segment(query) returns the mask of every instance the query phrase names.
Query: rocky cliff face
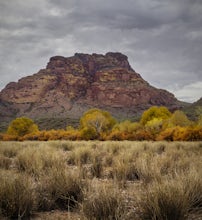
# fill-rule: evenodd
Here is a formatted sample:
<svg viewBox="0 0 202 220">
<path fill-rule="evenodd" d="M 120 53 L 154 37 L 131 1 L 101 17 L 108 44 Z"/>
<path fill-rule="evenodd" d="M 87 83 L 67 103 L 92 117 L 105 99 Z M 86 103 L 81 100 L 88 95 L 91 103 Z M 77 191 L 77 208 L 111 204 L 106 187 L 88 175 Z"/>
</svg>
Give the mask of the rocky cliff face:
<svg viewBox="0 0 202 220">
<path fill-rule="evenodd" d="M 153 105 L 162 105 L 166 106 L 170 109 L 175 109 L 179 108 L 180 103 L 172 94 L 164 90 L 154 88 L 150 85 L 137 73 L 132 69 L 126 56 L 120 53 L 114 53 L 110 52 L 104 55 L 96 54 L 91 55 L 78 53 L 71 57 L 66 58 L 61 56 L 57 56 L 50 58 L 46 68 L 31 76 L 20 79 L 17 83 L 13 82 L 8 84 L 0 93 L 0 116 L 1 120 L 7 121 L 20 116 L 27 116 L 34 119 L 51 118 L 65 118 L 78 119 L 88 108 L 96 107 L 110 111 L 115 117 L 122 118 L 129 118 Z"/>
</svg>

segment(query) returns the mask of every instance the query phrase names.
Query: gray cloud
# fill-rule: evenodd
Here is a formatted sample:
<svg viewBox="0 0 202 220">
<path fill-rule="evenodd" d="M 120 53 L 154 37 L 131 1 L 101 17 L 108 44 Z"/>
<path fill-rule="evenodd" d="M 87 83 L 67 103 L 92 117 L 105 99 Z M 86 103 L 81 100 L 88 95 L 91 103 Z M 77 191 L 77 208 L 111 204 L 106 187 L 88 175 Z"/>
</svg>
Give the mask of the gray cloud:
<svg viewBox="0 0 202 220">
<path fill-rule="evenodd" d="M 45 67 L 50 57 L 55 55 L 72 56 L 75 52 L 94 53 L 105 53 L 109 51 L 119 51 L 127 55 L 132 66 L 138 72 L 151 84 L 160 88 L 167 89 L 172 92 L 180 99 L 186 101 L 194 101 L 201 97 L 202 91 L 201 57 L 202 53 L 202 4 L 201 0 L 129 0 L 124 1 L 120 0 L 105 0 L 101 1 L 97 0 L 43 0 L 10 0 L 6 1 L 0 0 L 0 78 L 1 76 L 0 86 L 1 90 L 9 81 L 15 81 L 24 76 L 32 74 L 36 72 L 41 68 Z"/>
</svg>

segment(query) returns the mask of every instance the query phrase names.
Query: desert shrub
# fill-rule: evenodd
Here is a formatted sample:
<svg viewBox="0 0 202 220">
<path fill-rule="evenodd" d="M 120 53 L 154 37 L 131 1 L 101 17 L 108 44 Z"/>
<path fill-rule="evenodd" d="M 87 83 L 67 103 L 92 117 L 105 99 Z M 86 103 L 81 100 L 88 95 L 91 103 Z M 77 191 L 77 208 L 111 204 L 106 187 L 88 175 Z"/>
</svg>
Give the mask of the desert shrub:
<svg viewBox="0 0 202 220">
<path fill-rule="evenodd" d="M 133 139 L 133 140 L 140 141 L 146 140 L 150 141 L 148 140 L 153 140 L 155 139 L 154 135 L 152 135 L 151 131 L 144 129 L 140 129 L 134 134 Z"/>
<path fill-rule="evenodd" d="M 35 196 L 33 188 L 33 184 L 31 180 L 28 176 L 14 173 L 15 172 L 8 171 L 4 171 L 0 170 L 0 216 L 5 216 L 11 218 L 19 219 L 24 218 L 31 215 L 32 212 L 35 206 Z"/>
<path fill-rule="evenodd" d="M 156 163 L 152 163 L 152 159 L 150 160 L 149 161 L 146 157 L 145 159 L 143 154 L 143 159 L 139 158 L 137 160 L 135 163 L 136 170 L 138 178 L 145 184 L 149 184 L 156 179 L 159 179 L 160 177 L 160 171 L 158 167 L 157 168 Z"/>
<path fill-rule="evenodd" d="M 92 176 L 95 177 L 99 178 L 101 177 L 103 172 L 103 168 L 102 159 L 100 155 L 95 155 L 92 160 L 91 171 Z"/>
<path fill-rule="evenodd" d="M 192 168 L 185 173 L 177 174 L 173 177 L 168 175 L 167 178 L 162 179 L 159 181 L 155 181 L 149 185 L 146 191 L 146 196 L 142 195 L 142 198 L 140 202 L 140 206 L 142 207 L 142 214 L 141 218 L 145 220 L 161 219 L 174 220 L 181 220 L 189 219 L 189 216 L 194 213 L 194 215 L 202 215 L 202 188 L 201 171 L 198 172 L 195 168 Z"/>
<path fill-rule="evenodd" d="M 111 220 L 115 219 L 119 220 L 123 219 L 126 214 L 126 207 L 122 196 L 119 190 L 113 185 L 104 185 L 92 184 L 89 188 L 85 194 L 85 196 L 84 200 L 82 204 L 82 210 L 87 219 L 92 220 Z"/>
<path fill-rule="evenodd" d="M 10 167 L 12 163 L 12 159 L 9 158 L 2 155 L 0 155 L 0 168 L 9 169 L 9 167 Z"/>
<path fill-rule="evenodd" d="M 65 151 L 69 151 L 67 152 L 73 151 L 73 150 L 76 146 L 75 142 L 64 140 L 58 140 L 56 141 L 50 141 L 48 142 L 48 146 L 55 149 Z"/>
<path fill-rule="evenodd" d="M 155 139 L 155 135 L 153 133 L 151 129 L 150 130 L 145 128 L 146 129 L 139 127 L 136 131 L 130 132 L 130 133 L 125 131 L 113 130 L 106 136 L 106 140 L 118 141 L 127 140 L 134 141 L 153 140 Z"/>
<path fill-rule="evenodd" d="M 184 190 L 186 194 L 189 205 L 189 213 L 193 213 L 197 214 L 198 213 L 202 215 L 202 181 L 201 177 L 202 173 L 201 170 L 197 171 L 198 170 L 191 168 L 188 174 L 189 175 L 184 175 L 181 181 L 183 181 L 184 189 Z"/>
<path fill-rule="evenodd" d="M 17 165 L 18 170 L 26 172 L 33 175 L 38 176 L 42 173 L 48 171 L 46 170 L 51 169 L 55 167 L 59 167 L 60 169 L 64 169 L 65 167 L 65 159 L 63 153 L 58 150 L 54 149 L 50 147 L 36 147 L 30 146 L 20 151 L 16 157 L 17 159 L 16 163 Z"/>
<path fill-rule="evenodd" d="M 36 131 L 38 132 L 26 134 L 22 137 L 19 138 L 21 142 L 22 141 L 27 141 L 25 140 L 30 141 L 35 141 L 39 140 L 40 131 Z"/>
<path fill-rule="evenodd" d="M 173 181 L 165 181 L 167 182 L 160 183 L 156 182 L 152 184 L 146 192 L 146 196 L 141 199 L 140 205 L 142 208 L 142 212 L 141 219 L 146 220 L 156 220 L 154 219 L 163 220 L 183 220 L 187 219 L 188 213 L 188 203 L 185 197 L 185 194 L 182 186 L 179 182 Z"/>
<path fill-rule="evenodd" d="M 184 127 L 174 126 L 176 127 L 171 127 L 166 129 L 163 131 L 157 136 L 156 140 L 160 140 L 177 141 L 198 141 L 202 140 L 202 128 L 200 127 Z"/>
<path fill-rule="evenodd" d="M 113 163 L 113 155 L 111 154 L 106 154 L 103 159 L 103 165 L 106 166 L 110 166 L 111 167 Z"/>
<path fill-rule="evenodd" d="M 119 146 L 118 142 L 110 142 L 112 143 L 108 142 L 109 145 L 107 150 L 108 150 L 109 153 L 113 153 L 111 154 L 114 155 L 114 156 L 119 154 L 121 149 L 120 144 Z"/>
<path fill-rule="evenodd" d="M 68 141 L 60 141 L 59 145 L 61 145 L 59 147 L 65 151 L 72 151 L 73 150 L 75 146 L 73 145 L 71 141 L 66 142 Z"/>
<path fill-rule="evenodd" d="M 84 140 L 94 140 L 98 138 L 98 135 L 95 128 L 93 127 L 85 127 L 80 130 L 81 135 L 81 139 Z"/>
<path fill-rule="evenodd" d="M 184 141 L 187 134 L 187 127 L 180 127 L 178 126 L 174 133 L 173 138 L 174 141 Z"/>
<path fill-rule="evenodd" d="M 37 149 L 31 147 L 27 147 L 27 148 L 22 150 L 17 156 L 17 162 L 16 160 L 17 167 L 19 171 L 24 171 L 30 174 L 39 175 L 43 167 L 43 162 L 40 157 L 42 156 L 37 152 Z"/>
<path fill-rule="evenodd" d="M 69 164 L 76 165 L 80 165 L 90 163 L 92 159 L 92 149 L 89 147 L 79 147 L 75 148 L 68 156 L 68 160 L 67 158 Z"/>
<path fill-rule="evenodd" d="M 80 135 L 80 131 L 76 130 L 77 129 L 71 130 L 53 130 L 54 129 L 47 131 L 42 131 L 32 134 L 28 134 L 22 137 L 22 140 L 37 140 L 42 141 L 59 140 L 79 140 L 81 139 Z"/>
<path fill-rule="evenodd" d="M 24 146 L 23 147 L 22 143 L 18 142 L 1 142 L 0 147 L 0 154 L 4 155 L 6 157 L 10 158 L 14 158 L 17 154 Z"/>
<path fill-rule="evenodd" d="M 112 175 L 114 179 L 119 181 L 123 181 L 123 182 L 127 180 L 135 180 L 139 179 L 139 175 L 138 171 L 135 166 L 134 163 L 126 159 L 122 158 L 117 158 L 114 162 L 112 166 L 113 166 L 112 173 Z"/>
<path fill-rule="evenodd" d="M 187 127 L 181 135 L 180 140 L 187 141 L 201 141 L 202 139 L 202 127 Z"/>
<path fill-rule="evenodd" d="M 5 141 L 17 141 L 18 139 L 19 138 L 15 135 L 5 134 L 3 134 L 2 140 Z"/>
<path fill-rule="evenodd" d="M 39 200 L 39 210 L 46 211 L 44 210 L 58 209 L 62 209 L 71 210 L 74 208 L 78 207 L 78 203 L 82 201 L 83 199 L 83 191 L 84 184 L 76 173 L 71 173 L 68 169 L 67 171 L 53 168 L 54 169 L 49 170 L 49 171 L 46 176 L 41 176 L 40 181 L 40 185 L 38 186 Z"/>
<path fill-rule="evenodd" d="M 73 140 L 73 141 L 77 140 L 81 140 L 82 139 L 81 136 L 81 132 L 79 130 L 75 129 L 74 130 L 66 131 L 65 135 L 63 137 L 64 140 Z"/>
<path fill-rule="evenodd" d="M 106 140 L 109 140 L 120 141 L 125 139 L 125 135 L 124 132 L 118 131 L 120 130 L 112 130 L 108 136 L 107 135 Z"/>
<path fill-rule="evenodd" d="M 156 140 L 160 141 L 163 140 L 170 141 L 174 141 L 174 136 L 176 132 L 178 129 L 178 127 L 172 127 L 168 128 L 159 133 L 159 134 L 156 138 Z"/>
</svg>

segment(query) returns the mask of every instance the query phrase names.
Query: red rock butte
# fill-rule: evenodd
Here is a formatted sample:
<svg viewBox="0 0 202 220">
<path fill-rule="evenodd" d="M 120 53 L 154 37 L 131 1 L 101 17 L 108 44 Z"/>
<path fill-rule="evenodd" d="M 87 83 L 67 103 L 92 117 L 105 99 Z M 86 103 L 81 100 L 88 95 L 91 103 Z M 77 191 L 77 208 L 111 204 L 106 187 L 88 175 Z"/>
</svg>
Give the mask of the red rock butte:
<svg viewBox="0 0 202 220">
<path fill-rule="evenodd" d="M 45 69 L 42 69 L 36 74 L 22 78 L 17 82 L 10 82 L 0 93 L 0 119 L 7 121 L 20 116 L 26 116 L 37 120 L 47 118 L 67 118 L 78 120 L 85 111 L 91 108 L 98 108 L 110 111 L 114 117 L 121 119 L 125 119 L 132 118 L 146 109 L 154 105 L 161 106 L 165 106 L 172 110 L 180 108 L 181 104 L 172 94 L 165 90 L 155 88 L 147 82 L 137 73 L 131 67 L 126 56 L 120 53 L 109 52 L 104 55 L 100 54 L 87 54 L 77 53 L 71 57 L 56 56 L 51 57 Z"/>
</svg>

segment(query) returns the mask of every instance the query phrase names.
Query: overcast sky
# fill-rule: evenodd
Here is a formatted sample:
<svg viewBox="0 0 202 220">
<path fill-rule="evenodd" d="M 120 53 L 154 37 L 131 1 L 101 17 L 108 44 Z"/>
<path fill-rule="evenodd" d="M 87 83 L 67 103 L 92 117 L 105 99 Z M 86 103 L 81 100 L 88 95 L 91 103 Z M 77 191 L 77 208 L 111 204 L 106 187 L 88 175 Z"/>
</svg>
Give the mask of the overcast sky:
<svg viewBox="0 0 202 220">
<path fill-rule="evenodd" d="M 193 102 L 202 97 L 202 0 L 0 0 L 0 89 L 4 88 L 6 84 L 12 81 L 16 81 L 22 77 L 36 73 L 40 69 L 45 67 L 48 61 L 51 56 L 60 55 L 67 57 L 74 55 L 75 52 L 90 53 L 100 53 L 104 54 L 109 51 L 120 52 L 126 54 L 133 69 L 152 85 L 161 88 L 166 89 L 175 94 L 177 98 L 184 101 Z"/>
</svg>

